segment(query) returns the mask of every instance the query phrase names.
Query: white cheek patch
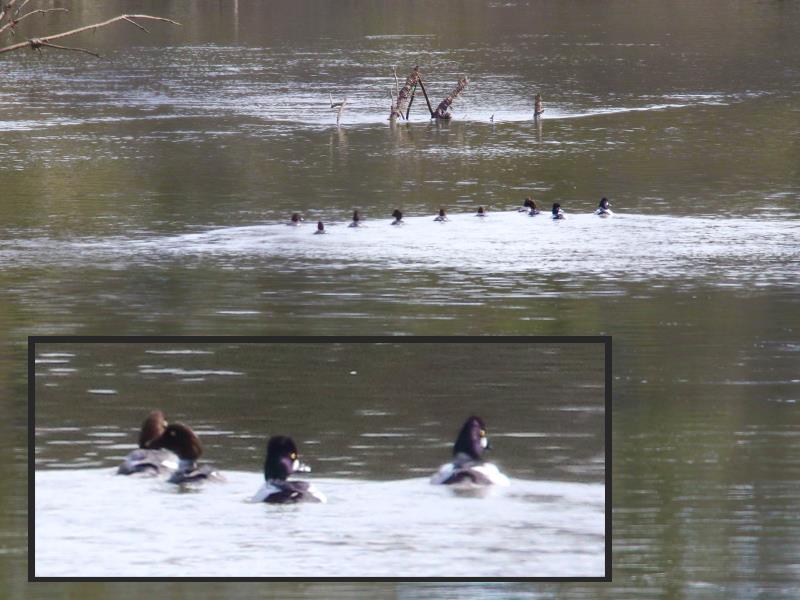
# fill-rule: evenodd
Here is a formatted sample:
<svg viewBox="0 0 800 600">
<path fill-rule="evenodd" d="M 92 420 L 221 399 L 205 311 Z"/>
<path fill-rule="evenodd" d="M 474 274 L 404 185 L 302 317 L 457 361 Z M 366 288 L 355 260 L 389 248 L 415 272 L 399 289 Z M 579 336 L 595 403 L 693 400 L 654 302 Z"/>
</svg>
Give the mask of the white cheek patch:
<svg viewBox="0 0 800 600">
<path fill-rule="evenodd" d="M 480 444 L 483 449 L 486 449 L 488 446 L 488 438 L 486 437 L 482 437 L 480 440 Z"/>
</svg>

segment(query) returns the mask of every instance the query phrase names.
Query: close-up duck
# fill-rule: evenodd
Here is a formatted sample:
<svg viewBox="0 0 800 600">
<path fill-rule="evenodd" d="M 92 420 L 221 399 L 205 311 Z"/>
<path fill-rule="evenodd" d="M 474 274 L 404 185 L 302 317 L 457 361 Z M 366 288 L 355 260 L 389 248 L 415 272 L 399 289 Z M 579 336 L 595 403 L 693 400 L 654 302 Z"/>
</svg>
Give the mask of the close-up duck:
<svg viewBox="0 0 800 600">
<path fill-rule="evenodd" d="M 491 448 L 488 439 L 484 421 L 479 416 L 470 416 L 465 422 L 458 435 L 453 448 L 453 461 L 442 466 L 437 473 L 432 476 L 430 482 L 434 484 L 442 484 L 447 485 L 462 484 L 482 486 L 495 485 L 508 486 L 509 482 L 508 478 L 500 472 L 496 466 L 483 460 L 482 455 L 484 451 Z"/>
<path fill-rule="evenodd" d="M 295 472 L 311 470 L 300 462 L 297 448 L 293 440 L 286 436 L 272 436 L 268 442 L 264 467 L 264 474 L 265 482 L 252 499 L 255 502 L 264 502 L 274 504 L 283 504 L 303 502 L 312 502 L 323 503 L 327 502 L 327 498 L 312 485 L 303 481 L 286 481 Z"/>
<path fill-rule="evenodd" d="M 594 214 L 603 217 L 608 217 L 613 215 L 613 213 L 610 209 L 610 204 L 607 198 L 604 197 L 600 200 L 598 208 L 595 210 Z"/>
</svg>

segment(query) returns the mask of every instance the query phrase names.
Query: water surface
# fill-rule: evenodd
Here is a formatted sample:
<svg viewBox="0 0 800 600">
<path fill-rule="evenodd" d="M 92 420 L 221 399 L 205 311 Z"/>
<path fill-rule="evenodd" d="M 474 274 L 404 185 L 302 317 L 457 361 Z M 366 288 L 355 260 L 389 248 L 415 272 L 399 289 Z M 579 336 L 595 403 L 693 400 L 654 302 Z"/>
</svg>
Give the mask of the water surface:
<svg viewBox="0 0 800 600">
<path fill-rule="evenodd" d="M 797 168 L 800 15 L 795 2 L 554 2 L 440 3 L 433 14 L 429 3 L 262 3 L 240 1 L 225 6 L 188 2 L 76 3 L 70 15 L 50 14 L 37 21 L 53 32 L 127 11 L 162 13 L 185 23 L 180 29 L 154 25 L 151 36 L 133 28 L 100 31 L 79 41 L 112 57 L 110 62 L 72 54 L 5 54 L 0 72 L 0 329 L 7 341 L 0 362 L 7 418 L 5 479 L 22 483 L 26 466 L 25 337 L 31 334 L 489 334 L 614 335 L 614 583 L 610 585 L 345 584 L 337 587 L 289 584 L 260 592 L 272 597 L 303 597 L 686 598 L 794 598 L 798 584 L 798 429 L 797 240 L 800 179 Z M 386 119 L 393 66 L 401 73 L 419 63 L 433 96 L 441 98 L 462 73 L 472 78 L 448 125 L 430 124 L 417 100 L 410 121 L 391 128 Z M 25 587 L 25 485 L 16 485 L 0 496 L 4 508 L 1 568 L 13 597 L 52 595 L 50 588 Z M 97 379 L 72 388 L 87 366 L 55 362 L 51 383 L 66 382 L 71 398 L 107 399 L 127 387 Z M 558 225 L 510 213 L 529 194 L 546 207 L 560 201 L 571 218 Z M 210 584 L 203 587 L 170 586 L 172 594 L 250 596 L 251 588 Z M 329 236 L 312 236 L 308 225 L 296 232 L 282 225 L 293 210 L 331 224 Z M 157 360 L 138 362 L 156 369 L 214 370 L 222 367 Z M 86 593 L 132 597 L 160 589 L 121 585 Z M 610 221 L 591 220 L 589 214 L 605 194 L 618 214 Z M 366 213 L 370 228 L 352 233 L 343 227 L 355 207 Z M 536 91 L 543 93 L 546 111 L 539 127 L 528 119 Z M 350 102 L 337 129 L 327 94 Z M 410 221 L 400 232 L 389 227 L 387 216 L 399 206 Z M 429 220 L 444 205 L 454 220 L 437 230 Z M 471 215 L 479 205 L 490 206 L 490 218 L 480 225 Z M 199 374 L 138 373 L 133 377 L 213 377 Z M 230 469 L 252 473 L 258 468 L 235 458 Z M 134 410 L 113 423 L 139 423 Z"/>
</svg>

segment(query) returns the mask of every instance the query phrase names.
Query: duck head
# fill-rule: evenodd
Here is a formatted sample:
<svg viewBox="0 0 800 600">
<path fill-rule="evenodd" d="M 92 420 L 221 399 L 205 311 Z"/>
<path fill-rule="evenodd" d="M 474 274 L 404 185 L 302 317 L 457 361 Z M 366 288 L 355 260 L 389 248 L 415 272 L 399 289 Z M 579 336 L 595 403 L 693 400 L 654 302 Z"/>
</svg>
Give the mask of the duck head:
<svg viewBox="0 0 800 600">
<path fill-rule="evenodd" d="M 485 423 L 479 416 L 470 416 L 465 422 L 459 433 L 453 448 L 453 455 L 464 454 L 475 460 L 480 460 L 483 451 L 491 448 L 487 436 Z"/>
<path fill-rule="evenodd" d="M 302 471 L 310 471 L 310 468 L 299 461 L 299 456 L 297 448 L 294 442 L 290 437 L 284 436 L 274 436 L 269 439 L 267 447 L 264 471 L 265 480 L 286 480 L 292 473 Z"/>
<path fill-rule="evenodd" d="M 168 424 L 166 420 L 163 412 L 159 410 L 155 410 L 150 413 L 143 423 L 141 429 L 139 439 L 139 448 L 146 449 L 151 448 L 153 443 L 162 435 Z"/>
</svg>

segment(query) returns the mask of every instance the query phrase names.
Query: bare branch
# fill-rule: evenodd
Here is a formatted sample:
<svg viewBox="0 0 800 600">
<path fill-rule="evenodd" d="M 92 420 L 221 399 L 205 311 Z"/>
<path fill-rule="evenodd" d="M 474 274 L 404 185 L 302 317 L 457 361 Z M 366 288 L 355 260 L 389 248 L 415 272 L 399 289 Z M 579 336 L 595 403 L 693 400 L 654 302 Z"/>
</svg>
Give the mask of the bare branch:
<svg viewBox="0 0 800 600">
<path fill-rule="evenodd" d="M 31 0 L 23 0 L 22 4 L 20 4 L 19 8 L 18 6 L 15 12 L 15 15 L 18 16 L 22 10 L 30 1 Z"/>
<path fill-rule="evenodd" d="M 339 126 L 342 114 L 346 105 L 347 105 L 347 98 L 345 98 L 342 103 L 338 106 L 338 110 L 337 114 L 336 121 L 337 126 Z"/>
<path fill-rule="evenodd" d="M 43 14 L 50 12 L 69 12 L 69 10 L 65 8 L 54 8 L 50 9 L 39 9 L 31 11 L 21 16 L 12 18 L 6 23 L 0 27 L 0 34 L 7 29 L 12 29 L 12 33 L 17 24 L 26 18 L 34 14 L 40 13 Z M 24 6 L 24 2 L 17 11 L 18 12 Z"/>
<path fill-rule="evenodd" d="M 132 19 L 146 19 L 166 22 L 180 26 L 180 23 L 167 18 L 141 14 L 125 14 L 107 20 L 102 22 L 89 25 L 78 28 L 57 34 L 39 38 L 35 40 L 38 46 L 48 45 L 54 47 L 50 42 L 53 40 L 64 38 L 70 36 L 89 30 L 96 30 L 101 27 L 109 25 L 118 21 L 128 21 L 142 28 L 139 24 L 132 21 Z M 27 40 L 27 41 L 0 48 L 0 53 L 13 51 L 27 47 L 34 47 L 34 40 Z"/>
<path fill-rule="evenodd" d="M 134 25 L 149 34 L 150 33 L 148 29 L 131 19 L 126 17 L 124 20 Z"/>
<path fill-rule="evenodd" d="M 39 40 L 36 49 L 40 47 L 48 47 L 63 50 L 76 51 L 83 52 L 89 54 L 98 58 L 102 58 L 101 55 L 86 49 L 77 47 L 70 47 L 58 45 L 43 41 Z"/>
<path fill-rule="evenodd" d="M 7 2 L 0 4 L 0 22 L 2 22 L 5 17 L 10 13 L 15 4 L 16 4 L 17 0 L 8 0 Z"/>
</svg>

